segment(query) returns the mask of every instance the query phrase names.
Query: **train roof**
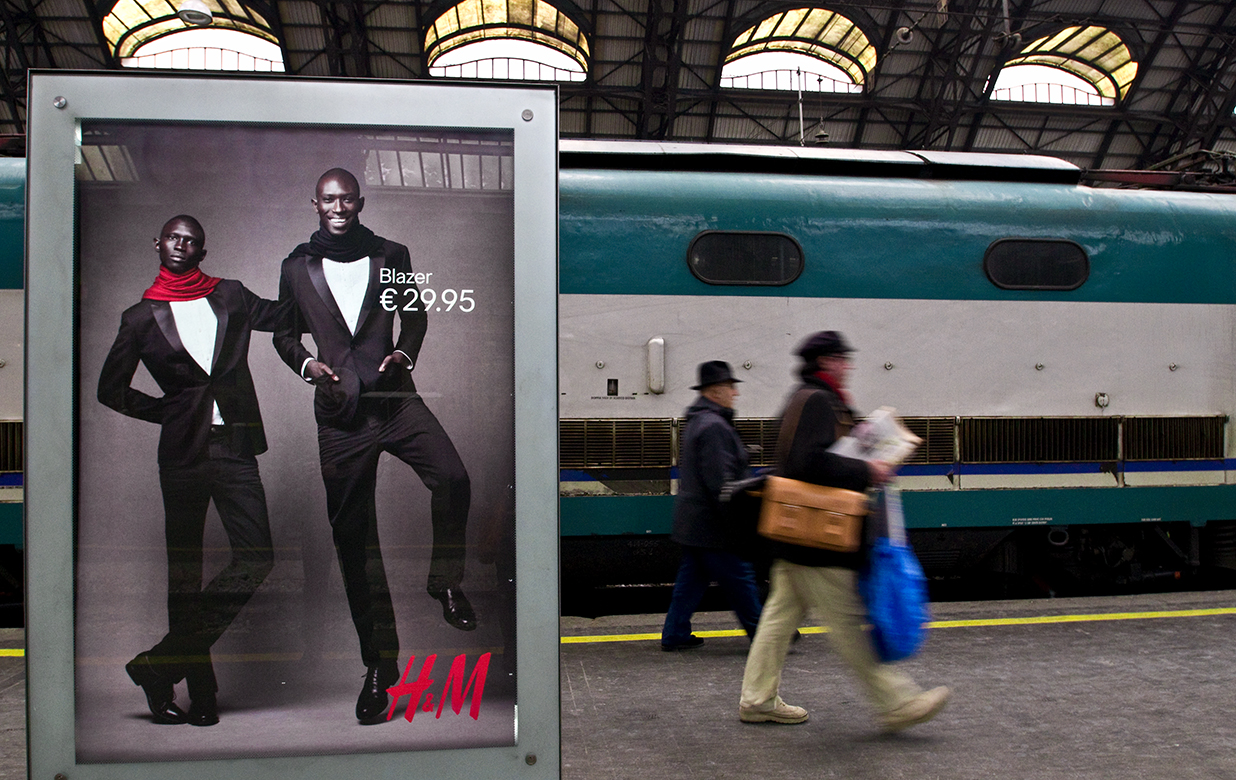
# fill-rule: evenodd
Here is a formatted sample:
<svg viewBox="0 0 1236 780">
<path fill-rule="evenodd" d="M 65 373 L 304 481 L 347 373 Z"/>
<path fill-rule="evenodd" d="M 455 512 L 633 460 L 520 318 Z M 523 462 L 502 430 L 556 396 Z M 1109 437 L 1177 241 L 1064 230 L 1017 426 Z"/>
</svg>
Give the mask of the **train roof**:
<svg viewBox="0 0 1236 780">
<path fill-rule="evenodd" d="M 565 169 L 596 169 L 662 171 L 696 171 L 890 177 L 901 178 L 1043 182 L 1077 185 L 1084 171 L 1071 163 L 1054 157 L 1035 155 L 925 151 L 887 151 L 788 146 L 765 146 L 730 144 L 669 143 L 643 141 L 564 140 L 560 141 L 560 166 Z"/>
</svg>

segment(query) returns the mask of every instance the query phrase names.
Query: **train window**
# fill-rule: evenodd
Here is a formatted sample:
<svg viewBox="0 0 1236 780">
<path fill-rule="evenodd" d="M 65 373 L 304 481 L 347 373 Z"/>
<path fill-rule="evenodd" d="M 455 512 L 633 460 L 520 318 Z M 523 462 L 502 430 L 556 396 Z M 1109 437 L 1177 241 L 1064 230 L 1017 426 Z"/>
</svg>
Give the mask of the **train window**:
<svg viewBox="0 0 1236 780">
<path fill-rule="evenodd" d="M 777 233 L 754 232 L 706 231 L 696 236 L 688 249 L 688 265 L 695 276 L 706 283 L 720 285 L 784 285 L 793 281 L 801 274 L 803 267 L 803 252 L 798 243 L 788 235 Z"/>
<path fill-rule="evenodd" d="M 1016 290 L 1075 290 L 1087 281 L 1090 269 L 1088 256 L 1083 248 L 1075 242 L 1063 239 L 1008 238 L 995 241 L 988 247 L 983 260 L 984 271 L 993 284 L 1003 289 Z"/>
</svg>

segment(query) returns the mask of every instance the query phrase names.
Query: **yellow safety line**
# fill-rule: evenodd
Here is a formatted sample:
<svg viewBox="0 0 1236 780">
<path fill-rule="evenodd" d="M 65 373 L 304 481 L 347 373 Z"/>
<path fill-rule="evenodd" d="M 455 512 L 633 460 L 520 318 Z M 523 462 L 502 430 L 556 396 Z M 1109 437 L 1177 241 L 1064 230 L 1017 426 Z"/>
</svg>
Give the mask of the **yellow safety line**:
<svg viewBox="0 0 1236 780">
<path fill-rule="evenodd" d="M 1123 613 L 1109 613 L 1043 616 L 934 621 L 928 623 L 928 628 L 962 628 L 1052 624 L 1169 618 L 1177 618 L 1236 615 L 1236 608 L 1208 608 L 1200 609 Z M 651 633 L 579 636 L 560 636 L 560 644 L 579 644 L 660 640 L 661 633 Z M 745 632 L 740 629 L 697 631 L 695 635 L 705 638 L 732 637 L 744 636 Z M 0 657 L 24 657 L 25 649 L 0 649 Z M 799 629 L 802 634 L 819 634 L 828 632 L 827 627 L 804 627 Z"/>
<path fill-rule="evenodd" d="M 933 621 L 928 623 L 928 628 L 956 628 L 1056 624 L 1065 623 L 1215 616 L 1236 614 L 1236 608 L 1209 608 L 1184 610 L 1120 613 L 1087 614 Z M 639 634 L 629 634 L 561 637 L 561 644 L 577 644 L 660 640 L 661 633 L 643 633 Z M 745 636 L 745 632 L 739 629 L 730 630 L 700 631 L 694 633 L 701 637 L 728 637 Z M 828 628 L 816 627 L 805 627 L 799 629 L 802 634 L 826 633 Z"/>
</svg>

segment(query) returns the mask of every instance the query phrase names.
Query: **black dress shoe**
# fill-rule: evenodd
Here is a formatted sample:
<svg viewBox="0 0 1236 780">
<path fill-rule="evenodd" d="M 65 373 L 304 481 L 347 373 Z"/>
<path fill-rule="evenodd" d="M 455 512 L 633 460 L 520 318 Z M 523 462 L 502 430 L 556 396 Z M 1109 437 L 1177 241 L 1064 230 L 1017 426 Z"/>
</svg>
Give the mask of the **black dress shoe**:
<svg viewBox="0 0 1236 780">
<path fill-rule="evenodd" d="M 693 649 L 700 647 L 704 644 L 704 639 L 692 634 L 688 638 L 678 642 L 668 643 L 662 642 L 661 647 L 662 650 L 668 652 Z"/>
<path fill-rule="evenodd" d="M 455 628 L 466 631 L 474 630 L 477 625 L 476 616 L 467 598 L 457 585 L 439 590 L 429 591 L 431 596 L 440 601 L 442 605 L 444 619 Z"/>
<path fill-rule="evenodd" d="M 212 694 L 200 694 L 191 698 L 191 705 L 187 715 L 187 722 L 192 726 L 207 727 L 219 723 L 216 695 Z"/>
<path fill-rule="evenodd" d="M 388 702 L 387 688 L 395 683 L 399 676 L 398 667 L 394 660 L 389 660 L 368 668 L 362 689 L 358 698 L 356 708 L 356 717 L 362 725 L 373 725 L 387 720 L 386 713 Z"/>
<path fill-rule="evenodd" d="M 188 722 L 188 715 L 175 704 L 174 683 L 170 676 L 164 673 L 152 663 L 148 653 L 141 653 L 126 665 L 126 671 L 135 684 L 141 687 L 146 695 L 147 703 L 155 723 L 167 725 L 182 724 Z"/>
</svg>

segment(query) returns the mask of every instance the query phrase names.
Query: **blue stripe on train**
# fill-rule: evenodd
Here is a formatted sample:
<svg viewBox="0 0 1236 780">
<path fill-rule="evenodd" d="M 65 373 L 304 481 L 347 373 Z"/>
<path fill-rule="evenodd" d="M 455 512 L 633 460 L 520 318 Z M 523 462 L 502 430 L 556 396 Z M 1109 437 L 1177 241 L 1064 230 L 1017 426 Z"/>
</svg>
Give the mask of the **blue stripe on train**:
<svg viewBox="0 0 1236 780">
<path fill-rule="evenodd" d="M 916 529 L 1083 525 L 1154 522 L 1186 522 L 1198 527 L 1219 520 L 1236 520 L 1236 485 L 1208 485 L 1200 486 L 911 491 L 903 492 L 907 528 Z M 670 533 L 674 497 L 667 495 L 650 496 L 560 497 L 560 528 L 562 536 L 658 535 Z"/>
<path fill-rule="evenodd" d="M 911 464 L 904 465 L 898 472 L 904 476 L 947 476 L 959 473 L 963 475 L 1038 475 L 1103 473 L 1105 464 L 1100 462 L 1069 462 L 1071 463 L 1019 464 L 935 464 L 931 465 Z M 1121 468 L 1127 472 L 1188 472 L 1236 470 L 1236 459 L 1188 461 L 1124 461 Z M 588 482 L 606 478 L 605 470 L 589 471 L 574 469 L 561 469 L 560 482 Z M 671 479 L 678 479 L 678 467 L 668 469 Z"/>
</svg>

